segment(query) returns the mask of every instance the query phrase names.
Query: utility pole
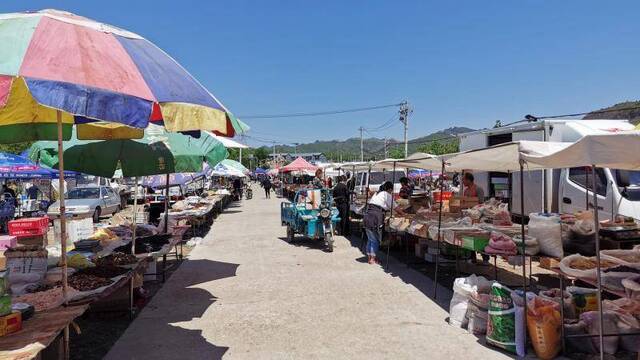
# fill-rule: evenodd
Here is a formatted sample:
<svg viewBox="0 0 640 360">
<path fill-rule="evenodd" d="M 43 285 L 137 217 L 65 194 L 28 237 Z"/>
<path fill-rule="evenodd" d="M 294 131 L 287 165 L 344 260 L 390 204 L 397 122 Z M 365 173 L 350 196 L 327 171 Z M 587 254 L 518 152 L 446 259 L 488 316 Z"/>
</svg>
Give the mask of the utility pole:
<svg viewBox="0 0 640 360">
<path fill-rule="evenodd" d="M 363 133 L 364 129 L 362 126 L 359 128 L 360 134 L 360 152 L 361 156 L 360 157 L 360 161 L 363 162 L 364 160 L 364 149 L 363 144 L 364 146 L 363 137 Z"/>
<path fill-rule="evenodd" d="M 405 147 L 404 152 L 405 158 L 408 157 L 408 117 L 411 112 L 412 114 L 412 110 L 409 106 L 408 102 L 406 100 L 401 103 L 399 111 L 400 116 L 400 120 L 404 125 L 404 141 Z"/>
<path fill-rule="evenodd" d="M 273 161 L 275 167 L 276 161 L 276 143 L 274 140 L 273 145 Z"/>
</svg>

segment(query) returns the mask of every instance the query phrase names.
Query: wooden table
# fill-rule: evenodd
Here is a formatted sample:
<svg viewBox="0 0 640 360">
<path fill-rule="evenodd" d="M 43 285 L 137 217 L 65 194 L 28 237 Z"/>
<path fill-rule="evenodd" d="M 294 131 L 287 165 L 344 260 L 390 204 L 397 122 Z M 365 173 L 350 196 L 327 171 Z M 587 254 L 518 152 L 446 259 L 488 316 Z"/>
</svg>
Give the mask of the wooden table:
<svg viewBox="0 0 640 360">
<path fill-rule="evenodd" d="M 35 358 L 44 349 L 52 343 L 61 332 L 65 330 L 74 319 L 82 315 L 87 309 L 89 305 L 82 305 L 78 306 L 60 307 L 55 309 L 43 312 L 38 312 L 31 318 L 23 322 L 23 327 L 20 331 L 0 338 L 0 360 L 18 359 L 23 360 Z"/>
</svg>

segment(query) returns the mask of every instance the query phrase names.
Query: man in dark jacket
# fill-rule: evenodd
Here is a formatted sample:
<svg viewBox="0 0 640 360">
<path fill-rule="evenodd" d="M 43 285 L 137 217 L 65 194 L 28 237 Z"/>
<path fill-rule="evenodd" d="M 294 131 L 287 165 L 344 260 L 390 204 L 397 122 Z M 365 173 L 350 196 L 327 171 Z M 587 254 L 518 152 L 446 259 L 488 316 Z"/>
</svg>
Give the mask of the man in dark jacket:
<svg viewBox="0 0 640 360">
<path fill-rule="evenodd" d="M 339 212 L 340 219 L 339 231 L 341 235 L 346 236 L 350 235 L 349 207 L 349 190 L 346 184 L 346 180 L 345 176 L 338 176 L 338 182 L 333 189 L 333 198 L 336 206 Z"/>
</svg>

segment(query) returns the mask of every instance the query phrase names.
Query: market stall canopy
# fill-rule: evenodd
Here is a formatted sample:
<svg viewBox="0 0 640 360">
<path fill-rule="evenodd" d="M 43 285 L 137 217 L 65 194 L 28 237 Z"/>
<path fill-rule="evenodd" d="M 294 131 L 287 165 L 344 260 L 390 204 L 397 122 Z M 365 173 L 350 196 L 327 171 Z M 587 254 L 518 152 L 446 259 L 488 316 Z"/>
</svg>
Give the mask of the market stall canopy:
<svg viewBox="0 0 640 360">
<path fill-rule="evenodd" d="M 523 141 L 525 140 L 501 144 L 490 147 L 453 154 L 449 155 L 445 162 L 445 167 L 447 171 L 461 171 L 465 170 L 486 171 L 520 171 L 520 160 L 525 160 L 524 155 L 527 154 L 531 156 L 545 156 L 568 147 L 571 143 L 535 141 Z M 543 169 L 546 167 L 527 161 L 524 165 L 526 170 L 532 170 Z"/>
<path fill-rule="evenodd" d="M 4 48 L 0 57 L 0 143 L 12 143 L 24 141 L 57 139 L 56 112 L 61 110 L 65 140 L 70 138 L 72 125 L 77 124 L 90 127 L 101 121 L 137 128 L 145 128 L 149 122 L 163 124 L 170 131 L 188 131 L 209 130 L 217 134 L 231 137 L 246 130 L 246 126 L 231 114 L 215 97 L 172 58 L 149 41 L 134 33 L 67 12 L 49 9 L 33 12 L 0 14 L 0 35 Z"/>
<path fill-rule="evenodd" d="M 52 169 L 40 166 L 27 158 L 18 155 L 7 153 L 0 153 L 0 178 L 9 179 L 25 179 L 48 178 L 57 178 L 59 174 L 57 170 Z M 77 175 L 75 172 L 70 171 L 66 171 L 64 176 L 73 177 Z"/>
<path fill-rule="evenodd" d="M 245 177 L 245 174 L 240 170 L 225 164 L 222 162 L 215 166 L 209 171 L 206 173 L 210 176 L 235 177 Z"/>
<path fill-rule="evenodd" d="M 117 169 L 121 169 L 124 177 L 146 176 L 160 174 L 188 172 L 200 172 L 204 161 L 214 165 L 223 160 L 228 154 L 226 148 L 214 139 L 195 138 L 177 133 L 167 132 L 162 126 L 150 125 L 145 131 L 144 139 L 137 140 L 121 140 L 91 141 L 74 139 L 64 144 L 64 160 L 66 168 L 88 174 L 105 177 L 113 177 Z M 58 162 L 58 148 L 56 142 L 46 141 L 41 141 L 33 144 L 30 150 L 30 158 L 48 166 L 55 167 Z"/>
<path fill-rule="evenodd" d="M 176 173 L 169 175 L 169 186 L 184 186 L 203 176 L 203 173 Z M 152 188 L 157 189 L 162 189 L 166 187 L 166 175 L 152 175 L 154 176 L 145 177 L 142 185 Z"/>
<path fill-rule="evenodd" d="M 289 164 L 279 169 L 280 172 L 285 172 L 300 171 L 309 170 L 314 171 L 318 168 L 317 167 L 311 164 L 301 157 L 298 157 L 293 161 Z"/>
<path fill-rule="evenodd" d="M 372 163 L 373 162 L 365 161 L 361 162 L 349 162 L 340 164 L 336 169 L 340 169 L 344 171 L 359 171 L 368 170 Z"/>
<path fill-rule="evenodd" d="M 220 163 L 226 167 L 235 169 L 245 174 L 249 174 L 250 172 L 251 171 L 239 162 L 231 159 L 225 159 L 220 162 Z"/>
<path fill-rule="evenodd" d="M 396 168 L 418 168 L 428 170 L 440 170 L 442 166 L 442 157 L 425 153 L 417 152 L 404 159 L 386 159 L 375 162 L 372 168 L 383 168 L 387 169 L 393 167 L 395 162 Z"/>
<path fill-rule="evenodd" d="M 587 135 L 575 142 L 562 147 L 558 147 L 548 152 L 525 152 L 521 155 L 527 163 L 536 166 L 548 168 L 563 168 L 595 165 L 599 167 L 628 170 L 640 170 L 640 131 L 632 131 L 608 134 Z"/>
<path fill-rule="evenodd" d="M 238 148 L 245 149 L 243 148 L 248 148 L 250 147 L 246 145 L 238 142 L 232 139 L 226 137 L 218 136 L 210 132 L 206 131 L 205 130 L 205 134 L 212 137 L 220 142 L 227 148 Z"/>
</svg>

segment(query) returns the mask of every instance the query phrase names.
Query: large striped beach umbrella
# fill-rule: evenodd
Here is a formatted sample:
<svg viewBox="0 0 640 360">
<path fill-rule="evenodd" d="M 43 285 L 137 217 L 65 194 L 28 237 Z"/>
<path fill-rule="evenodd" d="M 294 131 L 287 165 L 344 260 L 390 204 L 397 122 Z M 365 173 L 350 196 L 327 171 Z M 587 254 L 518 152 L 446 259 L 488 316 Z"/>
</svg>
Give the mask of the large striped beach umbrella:
<svg viewBox="0 0 640 360">
<path fill-rule="evenodd" d="M 242 131 L 243 125 L 205 88 L 172 58 L 149 41 L 134 33 L 73 14 L 54 10 L 44 10 L 35 12 L 0 14 L 0 43 L 2 47 L 0 54 L 0 144 L 34 140 L 57 140 L 56 111 L 61 111 L 64 138 L 69 139 L 73 124 L 91 124 L 104 132 L 115 124 L 144 129 L 149 122 L 163 123 L 168 131 L 186 131 L 209 130 L 224 136 L 234 136 L 237 130 Z M 80 126 L 79 132 L 95 137 L 100 131 L 88 131 Z M 95 124 L 96 120 L 112 124 Z M 126 133 L 114 137 L 128 137 Z"/>
</svg>

